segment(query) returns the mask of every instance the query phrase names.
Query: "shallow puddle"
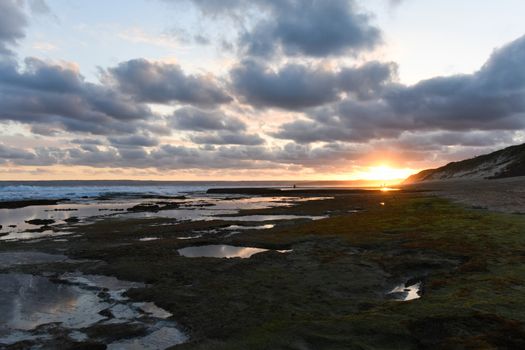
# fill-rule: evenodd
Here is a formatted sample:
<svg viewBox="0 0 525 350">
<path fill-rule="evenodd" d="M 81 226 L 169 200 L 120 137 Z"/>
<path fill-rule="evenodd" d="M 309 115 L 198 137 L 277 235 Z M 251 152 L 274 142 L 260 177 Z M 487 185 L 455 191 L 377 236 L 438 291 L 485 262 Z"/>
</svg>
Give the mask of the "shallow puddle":
<svg viewBox="0 0 525 350">
<path fill-rule="evenodd" d="M 2 232 L 20 232 L 40 227 L 37 225 L 33 225 L 26 222 L 35 219 L 54 220 L 56 224 L 62 224 L 73 217 L 81 219 L 111 213 L 115 210 L 124 210 L 133 205 L 129 202 L 115 201 L 109 201 L 101 202 L 93 201 L 87 202 L 68 202 L 55 205 L 34 206 L 12 209 L 0 209 L 0 225 L 4 225 Z"/>
<path fill-rule="evenodd" d="M 271 229 L 276 226 L 273 224 L 264 224 L 266 225 L 254 226 L 249 226 L 235 225 L 231 225 L 225 228 L 225 229 L 230 230 L 256 230 Z"/>
<path fill-rule="evenodd" d="M 329 199 L 333 197 L 255 197 L 224 198 L 199 195 L 180 200 L 150 199 L 145 200 L 135 199 L 131 200 L 115 199 L 105 201 L 89 199 L 79 200 L 47 206 L 32 206 L 14 209 L 0 209 L 0 225 L 2 225 L 0 240 L 31 240 L 53 238 L 70 234 L 67 230 L 67 225 L 81 225 L 91 221 L 110 216 L 126 218 L 166 218 L 180 221 L 221 220 L 250 221 L 270 221 L 304 219 L 319 220 L 326 216 L 274 215 L 256 215 L 239 217 L 227 216 L 238 214 L 240 210 L 259 209 L 292 206 L 299 202 Z M 154 205 L 161 203 L 171 203 L 175 205 L 173 209 L 154 211 L 128 211 L 128 209 L 139 204 Z M 33 225 L 26 222 L 35 219 L 55 221 L 48 227 Z M 36 232 L 40 227 L 44 232 Z"/>
<path fill-rule="evenodd" d="M 193 258 L 194 257 L 203 257 L 226 258 L 233 258 L 237 257 L 242 258 L 248 258 L 255 254 L 269 250 L 267 249 L 249 247 L 240 247 L 228 245 L 205 245 L 203 246 L 199 246 L 183 248 L 178 250 L 178 251 L 181 256 Z"/>
<path fill-rule="evenodd" d="M 113 349 L 162 349 L 179 344 L 188 340 L 187 336 L 177 328 L 175 322 L 167 320 L 172 314 L 150 302 L 132 303 L 123 294 L 130 288 L 145 287 L 142 283 L 122 281 L 113 277 L 98 275 L 83 275 L 79 273 L 69 273 L 61 275 L 54 282 L 45 277 L 26 274 L 10 273 L 0 275 L 0 346 L 14 344 L 23 341 L 34 342 L 35 347 L 52 348 L 57 344 L 53 343 L 55 335 L 67 333 L 69 338 L 76 341 L 86 341 L 89 337 L 83 332 L 90 327 L 117 324 L 140 326 L 143 331 L 140 337 L 132 334 L 123 337 L 117 341 L 111 340 L 108 348 Z M 90 340 L 107 344 L 106 339 L 110 339 L 114 335 L 106 334 Z M 52 258 L 45 258 L 46 262 Z"/>
<path fill-rule="evenodd" d="M 396 286 L 393 290 L 388 293 L 394 300 L 403 301 L 408 301 L 421 298 L 421 291 L 422 283 L 418 282 L 410 285 L 403 284 Z"/>
<path fill-rule="evenodd" d="M 314 220 L 318 220 L 323 219 L 328 217 L 326 216 L 312 216 L 290 215 L 250 215 L 246 216 L 215 216 L 214 219 L 217 220 L 245 221 L 252 221 L 256 222 L 261 221 L 271 221 L 290 220 L 305 219 Z"/>
<path fill-rule="evenodd" d="M 107 346 L 107 350 L 152 350 L 165 349 L 185 342 L 189 339 L 186 335 L 176 328 L 171 326 L 160 326 L 148 335 L 146 336 L 133 339 L 127 339 L 112 343 Z"/>
<path fill-rule="evenodd" d="M 105 318 L 97 313 L 110 306 L 110 305 L 99 300 L 95 293 L 85 291 L 75 286 L 52 283 L 45 277 L 14 273 L 10 274 L 0 274 L 0 318 L 2 326 L 0 332 L 4 337 L 9 330 L 27 331 L 44 324 L 59 322 L 65 327 L 77 329 L 89 326 Z M 0 343 L 3 341 L 0 336 Z"/>
<path fill-rule="evenodd" d="M 139 241 L 145 242 L 150 241 L 158 240 L 161 238 L 157 237 L 142 237 L 144 238 L 140 238 Z"/>
<path fill-rule="evenodd" d="M 34 240 L 43 238 L 54 237 L 58 237 L 70 235 L 72 234 L 72 232 L 62 231 L 46 230 L 41 232 L 19 231 L 14 231 L 4 236 L 0 237 L 0 241 L 21 240 Z"/>
</svg>

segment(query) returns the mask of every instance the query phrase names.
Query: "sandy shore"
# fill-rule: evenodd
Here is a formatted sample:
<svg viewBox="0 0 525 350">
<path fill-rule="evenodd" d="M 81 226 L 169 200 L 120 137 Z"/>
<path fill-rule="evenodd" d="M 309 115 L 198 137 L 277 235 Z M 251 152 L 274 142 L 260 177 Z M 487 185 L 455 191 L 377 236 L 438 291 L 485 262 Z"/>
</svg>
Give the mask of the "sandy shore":
<svg viewBox="0 0 525 350">
<path fill-rule="evenodd" d="M 500 212 L 513 213 L 525 213 L 525 177 L 514 177 L 514 178 L 487 180 L 456 180 L 427 182 L 401 186 L 406 189 L 417 190 L 429 190 L 430 194 L 436 195 L 470 207 L 482 208 Z"/>
</svg>

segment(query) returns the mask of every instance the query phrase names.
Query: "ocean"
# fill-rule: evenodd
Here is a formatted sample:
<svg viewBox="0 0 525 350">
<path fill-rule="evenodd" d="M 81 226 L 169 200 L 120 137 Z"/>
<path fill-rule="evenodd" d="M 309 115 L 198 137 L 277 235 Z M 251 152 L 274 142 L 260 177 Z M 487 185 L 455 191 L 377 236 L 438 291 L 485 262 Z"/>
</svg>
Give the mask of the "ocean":
<svg viewBox="0 0 525 350">
<path fill-rule="evenodd" d="M 109 194 L 113 196 L 124 195 L 122 196 L 137 195 L 165 195 L 170 196 L 188 193 L 203 192 L 210 188 L 225 187 L 292 187 L 295 183 L 291 181 L 133 181 L 127 180 L 105 181 L 72 181 L 0 181 L 0 201 L 31 199 L 59 199 L 63 198 L 72 199 L 76 199 L 90 197 L 97 197 Z"/>
</svg>

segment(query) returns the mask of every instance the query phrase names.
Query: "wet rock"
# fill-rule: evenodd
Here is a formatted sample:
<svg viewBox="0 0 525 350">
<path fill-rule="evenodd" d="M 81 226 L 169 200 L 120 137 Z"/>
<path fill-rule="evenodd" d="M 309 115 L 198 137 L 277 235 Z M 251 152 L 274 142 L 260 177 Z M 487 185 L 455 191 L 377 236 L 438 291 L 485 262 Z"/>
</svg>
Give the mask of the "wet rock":
<svg viewBox="0 0 525 350">
<path fill-rule="evenodd" d="M 64 220 L 67 223 L 77 223 L 81 220 L 77 217 L 73 216 L 73 217 L 68 218 Z"/>
<path fill-rule="evenodd" d="M 108 347 L 104 344 L 93 342 L 74 342 L 69 349 L 80 350 L 104 350 Z"/>
<path fill-rule="evenodd" d="M 143 195 L 139 197 L 143 199 L 175 199 L 182 200 L 186 199 L 186 196 L 172 196 L 154 195 Z"/>
<path fill-rule="evenodd" d="M 202 204 L 194 204 L 193 207 L 211 207 L 216 205 L 212 203 L 204 203 Z"/>
<path fill-rule="evenodd" d="M 111 297 L 109 293 L 106 292 L 108 291 L 102 291 L 97 294 L 98 297 L 102 299 L 109 299 Z"/>
<path fill-rule="evenodd" d="M 282 190 L 275 188 L 212 188 L 207 190 L 207 194 L 233 194 L 254 195 L 282 195 Z"/>
<path fill-rule="evenodd" d="M 180 207 L 179 203 L 168 203 L 166 204 L 161 207 L 160 206 L 160 210 L 167 210 L 176 209 Z"/>
<path fill-rule="evenodd" d="M 160 206 L 155 204 L 139 204 L 127 209 L 127 211 L 136 212 L 157 212 L 160 210 Z"/>
<path fill-rule="evenodd" d="M 45 225 L 35 229 L 29 229 L 25 231 L 28 233 L 42 233 L 48 231 L 53 230 L 53 228 L 49 226 Z"/>
<path fill-rule="evenodd" d="M 46 226 L 55 223 L 55 220 L 51 219 L 34 219 L 25 221 L 27 223 L 33 225 L 41 225 Z"/>
<path fill-rule="evenodd" d="M 99 315 L 109 318 L 114 318 L 114 316 L 110 309 L 105 309 L 101 311 L 100 310 Z M 98 296 L 100 297 L 100 292 Z"/>
<path fill-rule="evenodd" d="M 8 201 L 0 201 L 0 209 L 12 209 L 21 208 L 29 206 L 44 205 L 57 205 L 59 202 L 64 201 L 68 201 L 68 199 L 59 199 L 51 200 L 44 199 L 40 200 L 30 200 Z"/>
</svg>

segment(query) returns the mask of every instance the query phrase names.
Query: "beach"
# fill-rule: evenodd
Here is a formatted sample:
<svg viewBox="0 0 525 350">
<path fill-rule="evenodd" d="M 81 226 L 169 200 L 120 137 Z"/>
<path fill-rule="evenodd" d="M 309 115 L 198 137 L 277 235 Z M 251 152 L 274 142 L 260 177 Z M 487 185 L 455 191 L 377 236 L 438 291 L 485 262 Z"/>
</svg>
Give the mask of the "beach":
<svg viewBox="0 0 525 350">
<path fill-rule="evenodd" d="M 245 349 L 450 348 L 456 346 L 467 348 L 499 347 L 516 348 L 524 346 L 523 259 L 525 216 L 494 211 L 492 205 L 452 196 L 454 185 L 424 186 L 395 189 L 354 189 L 269 187 L 213 189 L 171 194 L 98 195 L 92 198 L 69 198 L 55 203 L 4 210 L 24 226 L 22 231 L 15 228 L 0 238 L 0 276 L 2 284 L 0 344 L 13 350 L 39 345 L 49 348 L 118 348 Z M 476 191 L 478 201 L 484 191 L 495 191 L 495 182 Z M 37 297 L 45 289 L 48 297 L 43 300 Z M 55 220 L 31 224 L 29 220 Z M 475 192 L 461 186 L 465 193 Z"/>
</svg>

